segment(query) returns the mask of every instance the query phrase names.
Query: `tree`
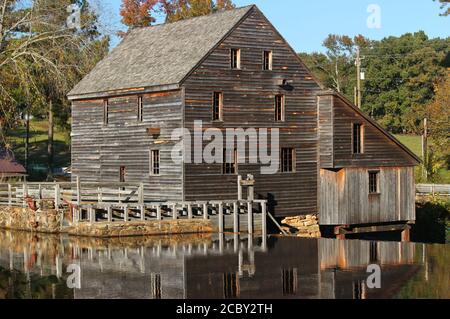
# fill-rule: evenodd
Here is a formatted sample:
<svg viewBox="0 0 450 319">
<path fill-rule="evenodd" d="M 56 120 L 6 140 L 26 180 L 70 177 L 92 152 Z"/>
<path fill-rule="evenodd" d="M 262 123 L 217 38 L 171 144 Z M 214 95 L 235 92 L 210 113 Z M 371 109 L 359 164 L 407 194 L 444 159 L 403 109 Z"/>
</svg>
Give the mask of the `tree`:
<svg viewBox="0 0 450 319">
<path fill-rule="evenodd" d="M 71 29 L 66 26 L 68 6 L 72 4 L 72 0 L 40 0 L 28 1 L 21 3 L 17 0 L 0 0 L 0 89 L 3 93 L 0 101 L 1 119 L 4 124 L 3 128 L 17 125 L 18 114 L 25 109 L 35 115 L 45 117 L 49 120 L 48 149 L 48 159 L 49 173 L 51 173 L 53 162 L 53 134 L 54 120 L 64 126 L 68 125 L 67 121 L 70 111 L 65 95 L 107 52 L 110 38 L 101 36 L 98 30 L 98 17 L 90 7 L 88 2 L 80 1 L 81 9 L 81 21 L 78 29 Z"/>
<path fill-rule="evenodd" d="M 436 176 L 439 170 L 443 168 L 450 168 L 450 109 L 449 105 L 450 101 L 450 71 L 448 71 L 446 77 L 435 85 L 435 96 L 432 102 L 426 106 L 425 115 L 429 122 L 429 134 L 430 144 L 428 153 L 430 154 L 426 162 L 428 175 L 432 179 Z"/>
<path fill-rule="evenodd" d="M 149 26 L 157 20 L 152 16 L 154 10 L 156 6 L 159 2 L 159 0 L 123 0 L 123 2 L 120 10 L 120 14 L 122 17 L 122 23 L 126 25 L 131 28 L 140 27 L 144 27 Z"/>
<path fill-rule="evenodd" d="M 123 0 L 120 12 L 122 18 L 122 22 L 131 29 L 138 27 L 145 27 L 150 26 L 156 22 L 156 16 L 161 15 L 164 17 L 166 22 L 173 22 L 185 19 L 209 14 L 221 10 L 227 10 L 235 7 L 231 0 L 219 0 L 215 1 L 209 0 Z"/>
</svg>

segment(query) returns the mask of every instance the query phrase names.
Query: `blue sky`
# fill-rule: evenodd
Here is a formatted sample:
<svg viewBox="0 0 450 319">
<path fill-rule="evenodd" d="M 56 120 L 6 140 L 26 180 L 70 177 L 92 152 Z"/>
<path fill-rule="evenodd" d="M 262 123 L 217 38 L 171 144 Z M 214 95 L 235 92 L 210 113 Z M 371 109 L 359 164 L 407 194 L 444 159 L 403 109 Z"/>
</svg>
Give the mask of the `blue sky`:
<svg viewBox="0 0 450 319">
<path fill-rule="evenodd" d="M 430 0 L 303 0 L 234 0 L 235 5 L 242 6 L 256 4 L 264 13 L 297 52 L 323 51 L 322 42 L 329 33 L 353 35 L 361 34 L 372 39 L 379 39 L 392 35 L 397 36 L 409 32 L 424 31 L 431 37 L 450 37 L 450 17 L 439 17 L 439 4 Z M 367 11 L 370 4 L 377 4 L 381 10 L 381 29 L 368 28 L 367 20 L 370 15 Z M 119 10 L 122 0 L 101 0 L 110 12 L 115 26 L 121 29 Z"/>
</svg>

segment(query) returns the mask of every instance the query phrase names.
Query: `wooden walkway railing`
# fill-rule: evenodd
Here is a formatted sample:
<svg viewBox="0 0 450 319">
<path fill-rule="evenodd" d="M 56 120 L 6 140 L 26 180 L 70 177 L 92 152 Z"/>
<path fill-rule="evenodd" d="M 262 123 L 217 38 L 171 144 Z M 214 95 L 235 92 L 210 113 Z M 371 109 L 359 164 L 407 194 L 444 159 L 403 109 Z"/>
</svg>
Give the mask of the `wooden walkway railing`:
<svg viewBox="0 0 450 319">
<path fill-rule="evenodd" d="M 144 199 L 144 183 L 81 183 L 78 178 L 76 182 L 68 183 L 16 183 L 0 184 L 0 206 L 19 207 L 29 207 L 35 210 L 39 208 L 53 208 L 57 209 L 68 208 L 71 212 L 71 218 L 66 222 L 73 223 L 88 222 L 92 223 L 101 222 L 118 222 L 147 221 L 153 220 L 160 221 L 164 219 L 210 219 L 218 228 L 220 233 L 229 232 L 238 233 L 242 228 L 254 235 L 255 225 L 266 235 L 267 231 L 267 200 L 254 200 L 254 181 L 244 181 L 239 177 L 238 199 L 221 201 L 169 202 L 165 201 L 157 202 L 149 202 Z M 249 197 L 246 201 L 242 199 L 242 184 L 249 184 Z"/>
<path fill-rule="evenodd" d="M 450 196 L 450 185 L 438 184 L 418 184 L 416 187 L 416 192 L 418 196 L 430 196 L 428 195 L 435 196 L 437 195 L 442 196 Z"/>
</svg>

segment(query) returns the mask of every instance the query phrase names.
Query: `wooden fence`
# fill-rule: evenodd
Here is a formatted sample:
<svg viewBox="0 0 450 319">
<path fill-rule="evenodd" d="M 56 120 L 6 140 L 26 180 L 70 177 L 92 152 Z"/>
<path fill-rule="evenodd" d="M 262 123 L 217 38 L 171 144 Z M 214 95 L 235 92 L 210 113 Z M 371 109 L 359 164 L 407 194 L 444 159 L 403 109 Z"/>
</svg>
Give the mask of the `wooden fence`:
<svg viewBox="0 0 450 319">
<path fill-rule="evenodd" d="M 122 222 L 173 219 L 210 219 L 218 228 L 220 233 L 231 231 L 236 233 L 244 229 L 252 235 L 256 229 L 266 233 L 267 215 L 267 200 L 254 200 L 254 181 L 243 181 L 240 176 L 238 190 L 239 196 L 238 200 L 221 201 L 165 202 L 167 201 L 153 202 L 144 201 L 144 183 L 81 183 L 78 178 L 76 182 L 60 183 L 32 183 L 28 182 L 0 184 L 0 206 L 40 208 L 53 208 L 58 209 L 67 208 L 71 211 L 69 223 L 89 222 L 94 223 L 103 221 L 112 222 L 118 221 Z M 246 201 L 242 199 L 242 184 L 249 184 L 249 197 Z"/>
<path fill-rule="evenodd" d="M 418 184 L 416 187 L 416 192 L 418 196 L 437 196 L 435 195 L 442 196 L 450 196 L 450 185 L 438 184 Z"/>
</svg>

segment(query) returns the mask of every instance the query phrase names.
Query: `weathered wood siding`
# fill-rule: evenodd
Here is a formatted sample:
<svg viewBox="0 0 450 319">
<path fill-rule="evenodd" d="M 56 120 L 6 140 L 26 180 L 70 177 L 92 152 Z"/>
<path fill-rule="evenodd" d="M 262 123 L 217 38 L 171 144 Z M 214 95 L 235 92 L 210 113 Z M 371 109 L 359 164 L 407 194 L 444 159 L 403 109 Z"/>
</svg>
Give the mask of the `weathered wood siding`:
<svg viewBox="0 0 450 319">
<path fill-rule="evenodd" d="M 72 128 L 72 170 L 73 176 L 80 176 L 82 182 L 119 182 L 119 173 L 121 165 L 126 167 L 125 182 L 144 182 L 146 199 L 151 200 L 182 200 L 182 165 L 174 163 L 171 157 L 172 149 L 175 143 L 170 141 L 172 132 L 175 128 L 182 128 L 182 113 L 183 97 L 182 90 L 174 91 L 144 94 L 143 99 L 143 121 L 139 122 L 137 116 L 137 95 L 130 96 L 114 97 L 109 99 L 109 125 L 103 125 L 103 99 L 73 101 L 72 106 L 73 123 Z M 150 157 L 149 153 L 151 149 L 160 149 L 161 163 L 161 176 L 150 176 Z M 148 133 L 147 128 L 161 127 L 161 134 L 156 139 Z"/>
<path fill-rule="evenodd" d="M 379 182 L 380 194 L 369 194 L 369 169 L 365 168 L 348 168 L 337 171 L 321 169 L 320 174 L 321 185 L 320 190 L 320 225 L 329 225 L 365 224 L 415 220 L 415 198 L 414 167 L 383 167 L 379 169 L 380 173 Z"/>
<path fill-rule="evenodd" d="M 339 97 L 334 96 L 333 119 L 334 168 L 349 167 L 406 166 L 413 166 L 418 164 L 415 159 L 396 144 L 375 126 L 366 120 Z M 353 154 L 352 149 L 352 139 L 353 123 L 362 123 L 364 128 L 363 149 L 363 154 Z"/>
<path fill-rule="evenodd" d="M 333 123 L 333 96 L 317 96 L 318 101 L 319 121 L 319 138 L 320 160 L 320 168 L 334 168 L 334 151 L 333 130 L 334 132 Z"/>
<path fill-rule="evenodd" d="M 256 191 L 257 197 L 270 199 L 270 211 L 278 216 L 284 216 L 317 213 L 318 158 L 317 105 L 315 93 L 319 88 L 307 70 L 276 31 L 256 8 L 252 12 L 225 40 L 190 76 L 184 83 L 186 97 L 185 116 L 185 126 L 192 131 L 195 120 L 202 120 L 204 128 L 215 127 L 223 130 L 227 128 L 280 128 L 280 147 L 295 147 L 297 157 L 296 172 L 271 175 L 260 175 L 260 165 L 239 164 L 240 175 L 253 174 L 257 182 Z M 185 164 L 185 199 L 190 200 L 234 199 L 237 195 L 237 176 L 222 176 L 222 165 Z M 224 123 L 212 123 L 212 95 L 216 90 L 224 93 Z M 274 99 L 276 94 L 286 94 L 286 120 L 283 124 L 275 122 L 274 113 Z M 230 70 L 230 48 L 241 48 L 241 70 Z M 263 50 L 273 50 L 273 71 L 262 71 Z M 281 79 L 293 80 L 294 89 L 290 91 L 282 89 L 277 82 Z"/>
</svg>

